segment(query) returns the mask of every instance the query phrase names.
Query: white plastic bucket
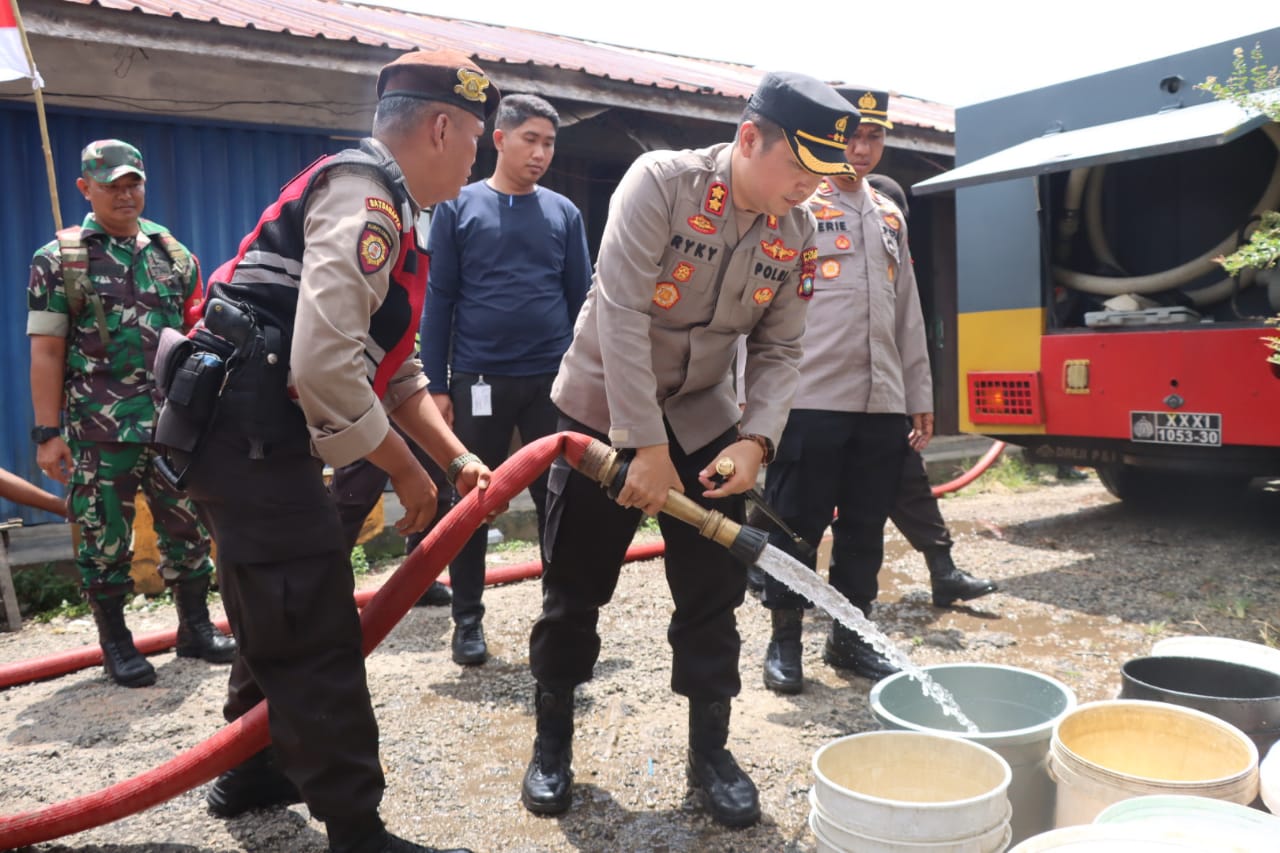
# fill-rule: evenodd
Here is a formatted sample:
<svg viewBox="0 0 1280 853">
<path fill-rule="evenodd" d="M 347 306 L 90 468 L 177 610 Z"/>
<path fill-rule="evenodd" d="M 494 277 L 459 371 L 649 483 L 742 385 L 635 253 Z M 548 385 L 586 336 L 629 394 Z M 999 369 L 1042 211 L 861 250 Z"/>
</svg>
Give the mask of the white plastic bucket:
<svg viewBox="0 0 1280 853">
<path fill-rule="evenodd" d="M 1153 834 L 1162 834 L 1173 837 L 1205 837 L 1212 840 L 1214 850 L 1249 853 L 1276 848 L 1280 843 L 1280 818 L 1239 804 L 1205 797 L 1177 795 L 1150 795 L 1125 800 L 1107 807 L 1095 819 L 1094 824 L 1129 825 L 1144 827 Z"/>
<path fill-rule="evenodd" d="M 818 842 L 818 853 L 1001 853 L 1008 848 L 1010 841 L 1010 829 L 1007 820 L 978 836 L 935 842 L 917 842 L 893 841 L 864 835 L 844 829 L 825 818 L 820 808 L 815 806 L 810 812 L 809 826 Z"/>
<path fill-rule="evenodd" d="M 1056 822 L 1059 827 L 1090 823 L 1105 807 L 1128 798 L 1154 794 L 1183 794 L 1213 798 L 1248 805 L 1258 792 L 1257 746 L 1240 730 L 1204 712 L 1165 703 L 1134 700 L 1114 700 L 1083 704 L 1065 716 L 1054 729 L 1049 756 L 1049 773 L 1057 781 Z"/>
<path fill-rule="evenodd" d="M 815 753 L 812 763 L 814 775 L 813 801 L 822 818 L 841 830 L 890 843 L 926 843 L 951 842 L 984 834 L 1009 819 L 1007 791 L 1013 774 L 1005 760 L 989 748 L 954 737 L 903 731 L 883 731 L 854 734 L 829 743 Z"/>
<path fill-rule="evenodd" d="M 1011 822 L 1013 843 L 1054 827 L 1055 784 L 1045 771 L 1050 741 L 1055 724 L 1078 704 L 1074 692 L 1066 685 L 1046 675 L 1029 670 L 995 664 L 965 663 L 927 666 L 925 672 L 953 695 L 959 707 L 981 731 L 970 735 L 952 718 L 944 715 L 938 704 L 923 694 L 918 684 L 902 672 L 879 681 L 871 690 L 869 704 L 878 721 L 886 728 L 952 734 L 993 749 L 1007 761 L 1013 774 L 1008 796 L 1013 810 Z"/>
<path fill-rule="evenodd" d="M 1268 810 L 1275 815 L 1280 815 L 1280 742 L 1272 746 L 1259 766 L 1259 778 L 1260 798 Z"/>
<path fill-rule="evenodd" d="M 1170 835 L 1146 826 L 1133 825 L 1089 824 L 1055 829 L 1023 841 L 1011 849 L 1008 853 L 1193 853 L 1240 853 L 1231 849 L 1217 846 L 1214 841 L 1198 837 Z M 1262 851 L 1254 850 L 1246 853 L 1262 853 Z"/>
</svg>

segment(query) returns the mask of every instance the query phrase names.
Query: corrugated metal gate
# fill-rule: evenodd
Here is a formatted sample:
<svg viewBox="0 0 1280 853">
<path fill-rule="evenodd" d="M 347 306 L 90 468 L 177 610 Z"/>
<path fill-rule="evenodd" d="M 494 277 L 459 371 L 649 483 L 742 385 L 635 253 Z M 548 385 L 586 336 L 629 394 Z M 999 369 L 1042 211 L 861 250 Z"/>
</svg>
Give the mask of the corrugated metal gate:
<svg viewBox="0 0 1280 853">
<path fill-rule="evenodd" d="M 234 254 L 240 240 L 286 181 L 319 156 L 346 148 L 361 132 L 338 138 L 325 132 L 219 124 L 197 119 L 147 118 L 90 112 L 50 110 L 48 119 L 63 225 L 80 222 L 89 207 L 75 187 L 81 147 L 93 139 L 116 137 L 135 143 L 143 153 L 148 178 L 145 216 L 165 225 L 199 257 L 206 274 Z M 0 382 L 0 466 L 56 494 L 62 488 L 38 472 L 29 435 L 32 422 L 25 292 L 32 252 L 53 237 L 54 228 L 37 119 L 31 106 L 0 103 L 0 169 L 3 173 L 0 207 Z M 0 500 L 0 519 L 20 517 L 28 524 L 56 520 L 52 515 Z"/>
</svg>

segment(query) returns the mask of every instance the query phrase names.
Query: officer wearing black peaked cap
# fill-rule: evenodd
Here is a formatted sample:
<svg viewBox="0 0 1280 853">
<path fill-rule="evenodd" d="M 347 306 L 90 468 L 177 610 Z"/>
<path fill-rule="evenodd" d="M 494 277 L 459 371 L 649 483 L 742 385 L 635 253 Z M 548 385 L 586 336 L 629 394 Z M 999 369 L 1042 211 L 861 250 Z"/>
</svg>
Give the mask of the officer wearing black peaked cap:
<svg viewBox="0 0 1280 853">
<path fill-rule="evenodd" d="M 420 853 L 431 849 L 388 834 L 378 814 L 385 783 L 378 756 L 378 731 L 367 686 L 349 555 L 335 506 L 321 476 L 326 462 L 336 468 L 363 457 L 387 472 L 405 511 L 401 533 L 420 531 L 435 514 L 437 490 L 391 421 L 451 475 L 460 494 L 486 489 L 491 472 L 454 437 L 431 400 L 415 347 L 428 265 L 415 230 L 421 208 L 454 197 L 468 178 L 485 117 L 495 108 L 500 94 L 481 68 L 459 51 L 440 49 L 407 53 L 381 69 L 372 134 L 357 147 L 318 161 L 288 183 L 233 259 L 214 272 L 202 329 L 237 346 L 214 417 L 200 446 L 173 453 L 218 543 L 223 599 L 241 649 L 232 672 L 224 715 L 236 720 L 265 697 L 270 705 L 271 747 L 218 778 L 208 794 L 209 809 L 220 816 L 301 800 L 326 827 L 332 853 Z"/>
<path fill-rule="evenodd" d="M 634 455 L 615 503 L 594 483 L 559 460 L 550 468 L 544 542 L 543 610 L 530 635 L 530 666 L 535 681 L 536 735 L 521 800 L 535 814 L 560 814 L 571 805 L 574 688 L 590 679 L 599 653 L 598 616 L 614 589 L 625 550 L 643 516 L 657 514 L 671 488 L 740 521 L 743 499 L 780 436 L 797 380 L 799 344 L 816 271 L 815 220 L 803 205 L 824 177 L 853 174 L 843 152 L 860 118 L 857 111 L 826 84 L 801 74 L 769 73 L 751 96 L 733 141 L 698 150 L 648 152 L 632 164 L 613 196 L 590 291 L 551 392 L 563 428 L 590 435 Z M 739 641 L 733 610 L 743 603 L 747 568 L 684 523 L 659 514 L 674 610 L 667 635 L 672 649 L 672 688 L 689 702 L 688 776 L 715 820 L 727 826 L 749 826 L 761 816 L 756 787 L 727 749 L 731 700 L 740 690 Z M 738 340 L 747 337 L 745 408 L 740 410 L 730 377 Z M 734 471 L 720 484 L 710 479 L 721 460 Z"/>
</svg>

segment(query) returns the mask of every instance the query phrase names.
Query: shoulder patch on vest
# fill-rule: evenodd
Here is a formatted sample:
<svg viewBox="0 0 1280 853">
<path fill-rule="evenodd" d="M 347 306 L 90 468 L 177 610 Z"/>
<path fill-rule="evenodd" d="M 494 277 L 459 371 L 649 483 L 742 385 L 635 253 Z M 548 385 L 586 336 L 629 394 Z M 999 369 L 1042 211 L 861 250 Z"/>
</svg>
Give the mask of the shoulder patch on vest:
<svg viewBox="0 0 1280 853">
<path fill-rule="evenodd" d="M 385 227 L 375 222 L 367 222 L 358 239 L 357 252 L 358 259 L 361 270 L 367 275 L 375 273 L 382 269 L 390 259 L 392 237 Z"/>
<path fill-rule="evenodd" d="M 390 219 L 397 231 L 403 231 L 403 226 L 401 218 L 393 204 L 385 199 L 378 197 L 367 197 L 365 203 L 368 210 L 382 213 Z"/>
</svg>

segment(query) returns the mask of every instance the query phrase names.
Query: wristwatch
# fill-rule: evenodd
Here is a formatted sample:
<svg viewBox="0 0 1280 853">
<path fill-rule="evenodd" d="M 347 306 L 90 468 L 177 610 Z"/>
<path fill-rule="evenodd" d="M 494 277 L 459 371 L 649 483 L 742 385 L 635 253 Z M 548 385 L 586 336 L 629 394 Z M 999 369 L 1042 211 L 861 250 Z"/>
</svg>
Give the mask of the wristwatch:
<svg viewBox="0 0 1280 853">
<path fill-rule="evenodd" d="M 60 435 L 60 428 L 56 426 L 35 426 L 30 432 L 31 440 L 37 445 L 42 444 Z"/>
</svg>

